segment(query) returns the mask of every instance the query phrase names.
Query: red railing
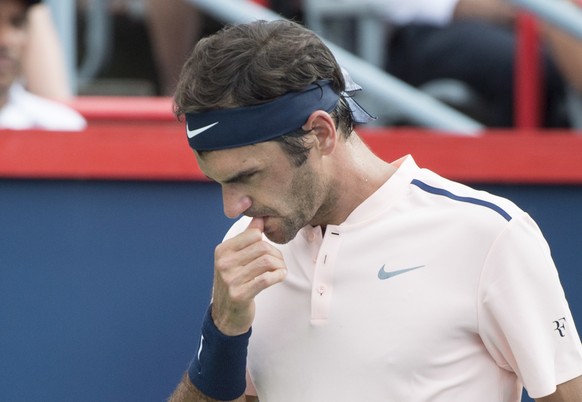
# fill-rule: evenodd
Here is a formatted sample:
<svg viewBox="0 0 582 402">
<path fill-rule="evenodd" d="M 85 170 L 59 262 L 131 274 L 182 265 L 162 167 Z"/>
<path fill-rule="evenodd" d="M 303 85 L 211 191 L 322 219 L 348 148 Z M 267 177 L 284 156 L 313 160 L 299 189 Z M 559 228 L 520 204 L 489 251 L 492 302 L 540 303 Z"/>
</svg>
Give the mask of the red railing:
<svg viewBox="0 0 582 402">
<path fill-rule="evenodd" d="M 178 122 L 169 110 L 170 99 L 149 99 L 154 103 L 150 106 L 146 98 L 129 101 L 118 97 L 109 99 L 102 98 L 103 105 L 90 113 L 85 108 L 87 116 L 93 115 L 86 130 L 81 132 L 13 131 L 0 131 L 0 178 L 43 179 L 153 180 L 205 180 L 188 145 L 183 122 Z M 465 182 L 504 183 L 576 184 L 582 184 L 582 135 L 574 135 L 572 131 L 490 130 L 477 137 L 467 137 L 417 128 L 361 128 L 356 130 L 376 154 L 386 161 L 392 161 L 406 154 L 412 154 L 419 164 L 447 177 Z M 81 110 L 96 100 L 80 98 Z M 104 105 L 113 112 L 106 115 Z"/>
<path fill-rule="evenodd" d="M 517 46 L 515 60 L 514 82 L 515 88 L 514 104 L 515 122 L 516 128 L 521 129 L 515 132 L 522 135 L 530 135 L 534 133 L 531 129 L 541 127 L 542 105 L 544 87 L 543 82 L 543 76 L 540 55 L 540 48 L 537 24 L 535 17 L 527 13 L 522 13 L 518 16 L 517 23 Z"/>
</svg>

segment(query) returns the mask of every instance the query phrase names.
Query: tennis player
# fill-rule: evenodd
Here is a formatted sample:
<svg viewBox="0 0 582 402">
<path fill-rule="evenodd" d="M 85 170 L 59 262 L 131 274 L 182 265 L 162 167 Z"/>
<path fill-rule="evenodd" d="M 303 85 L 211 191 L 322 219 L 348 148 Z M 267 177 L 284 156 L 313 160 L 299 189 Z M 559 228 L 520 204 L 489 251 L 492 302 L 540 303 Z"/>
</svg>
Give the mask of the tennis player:
<svg viewBox="0 0 582 402">
<path fill-rule="evenodd" d="M 534 221 L 511 201 L 455 183 L 417 165 L 411 155 L 388 164 L 371 152 L 352 127 L 372 119 L 351 97 L 358 88 L 341 70 L 329 49 L 310 31 L 288 20 L 231 26 L 199 42 L 183 69 L 175 98 L 177 116 L 185 116 L 188 141 L 204 174 L 222 186 L 225 215 L 238 219 L 215 250 L 213 297 L 203 322 L 197 352 L 170 401 L 355 402 L 519 402 L 523 388 L 539 402 L 582 402 L 582 346 L 547 244 Z"/>
</svg>

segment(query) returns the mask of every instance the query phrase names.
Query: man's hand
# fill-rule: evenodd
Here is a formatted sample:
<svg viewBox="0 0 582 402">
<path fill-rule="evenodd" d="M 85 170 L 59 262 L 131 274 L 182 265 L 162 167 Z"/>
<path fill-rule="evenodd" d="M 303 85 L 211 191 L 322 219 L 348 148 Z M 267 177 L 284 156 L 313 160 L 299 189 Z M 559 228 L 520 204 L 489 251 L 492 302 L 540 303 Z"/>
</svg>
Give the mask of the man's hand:
<svg viewBox="0 0 582 402">
<path fill-rule="evenodd" d="M 216 247 L 215 251 L 213 301 L 212 317 L 216 326 L 223 334 L 231 336 L 239 335 L 247 332 L 251 326 L 254 319 L 255 309 L 254 299 L 257 294 L 269 287 L 284 280 L 287 272 L 283 258 L 279 250 L 263 240 L 262 235 L 264 228 L 263 219 L 254 217 L 246 230 L 235 237 L 227 240 Z"/>
</svg>

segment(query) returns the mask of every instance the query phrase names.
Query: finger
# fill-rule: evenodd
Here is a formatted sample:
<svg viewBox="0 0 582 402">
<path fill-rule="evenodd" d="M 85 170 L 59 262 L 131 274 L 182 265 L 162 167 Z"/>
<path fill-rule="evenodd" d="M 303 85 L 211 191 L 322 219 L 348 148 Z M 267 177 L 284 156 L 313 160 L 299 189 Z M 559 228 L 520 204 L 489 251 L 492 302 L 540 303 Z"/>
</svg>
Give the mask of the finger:
<svg viewBox="0 0 582 402">
<path fill-rule="evenodd" d="M 250 229 L 257 229 L 262 233 L 264 230 L 264 219 L 261 217 L 253 217 L 247 228 L 247 230 Z"/>
<path fill-rule="evenodd" d="M 214 299 L 228 300 L 227 304 L 242 305 L 246 305 L 250 301 L 261 291 L 274 284 L 282 281 L 286 276 L 287 271 L 286 266 L 282 258 L 277 258 L 267 255 L 253 261 L 247 265 L 221 274 L 215 278 L 214 285 Z"/>
<path fill-rule="evenodd" d="M 262 234 L 257 230 L 246 230 L 231 238 L 224 241 L 217 246 L 215 250 L 215 259 L 220 255 L 224 255 L 233 252 L 238 252 L 262 240 Z"/>
<path fill-rule="evenodd" d="M 220 281 L 230 288 L 244 286 L 247 282 L 251 282 L 258 276 L 266 272 L 278 270 L 282 269 L 285 270 L 286 266 L 282 256 L 279 251 L 275 249 L 272 253 L 264 253 L 256 257 L 251 258 L 247 258 L 248 262 L 242 265 L 240 260 L 233 266 L 232 261 L 226 258 L 216 264 L 217 269 L 216 274 L 220 276 Z M 236 254 L 239 259 L 242 251 Z M 265 243 L 266 246 L 271 246 L 269 245 Z"/>
<path fill-rule="evenodd" d="M 230 264 L 246 266 L 252 262 L 266 256 L 270 256 L 282 260 L 283 258 L 280 250 L 275 247 L 271 244 L 264 241 L 258 241 L 236 252 L 236 253 L 225 256 Z"/>
<path fill-rule="evenodd" d="M 287 269 L 278 269 L 273 271 L 267 271 L 256 277 L 251 281 L 247 282 L 245 286 L 245 292 L 247 297 L 253 298 L 257 296 L 260 292 L 276 284 L 284 281 L 287 275 Z"/>
<path fill-rule="evenodd" d="M 242 283 L 248 282 L 253 280 L 257 277 L 267 272 L 281 270 L 286 270 L 286 265 L 281 255 L 264 254 L 253 260 L 248 264 L 243 267 L 240 271 L 240 275 L 237 279 Z"/>
<path fill-rule="evenodd" d="M 240 242 L 232 248 L 232 243 L 223 243 L 216 248 L 214 257 L 215 269 L 225 275 L 230 276 L 238 274 L 234 271 L 243 270 L 242 274 L 248 270 L 248 265 L 264 256 L 271 256 L 277 259 L 283 259 L 281 252 L 271 244 L 264 241 L 259 240 L 240 249 L 236 249 L 242 244 Z"/>
<path fill-rule="evenodd" d="M 218 245 L 216 252 L 224 253 L 230 250 L 239 251 L 258 241 L 262 240 L 262 233 L 264 229 L 264 219 L 259 217 L 254 217 L 250 222 L 246 230 Z"/>
</svg>

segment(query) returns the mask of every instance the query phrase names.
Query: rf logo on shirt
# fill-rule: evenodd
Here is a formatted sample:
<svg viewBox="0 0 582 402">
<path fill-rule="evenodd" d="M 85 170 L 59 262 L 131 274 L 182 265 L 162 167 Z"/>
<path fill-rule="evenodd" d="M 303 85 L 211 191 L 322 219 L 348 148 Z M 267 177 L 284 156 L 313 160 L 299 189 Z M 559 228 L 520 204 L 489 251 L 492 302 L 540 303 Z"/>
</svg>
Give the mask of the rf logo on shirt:
<svg viewBox="0 0 582 402">
<path fill-rule="evenodd" d="M 566 321 L 565 317 L 563 317 L 555 321 L 553 321 L 553 323 L 555 326 L 554 330 L 558 332 L 562 338 L 563 336 L 564 338 L 566 330 L 565 325 Z"/>
</svg>

